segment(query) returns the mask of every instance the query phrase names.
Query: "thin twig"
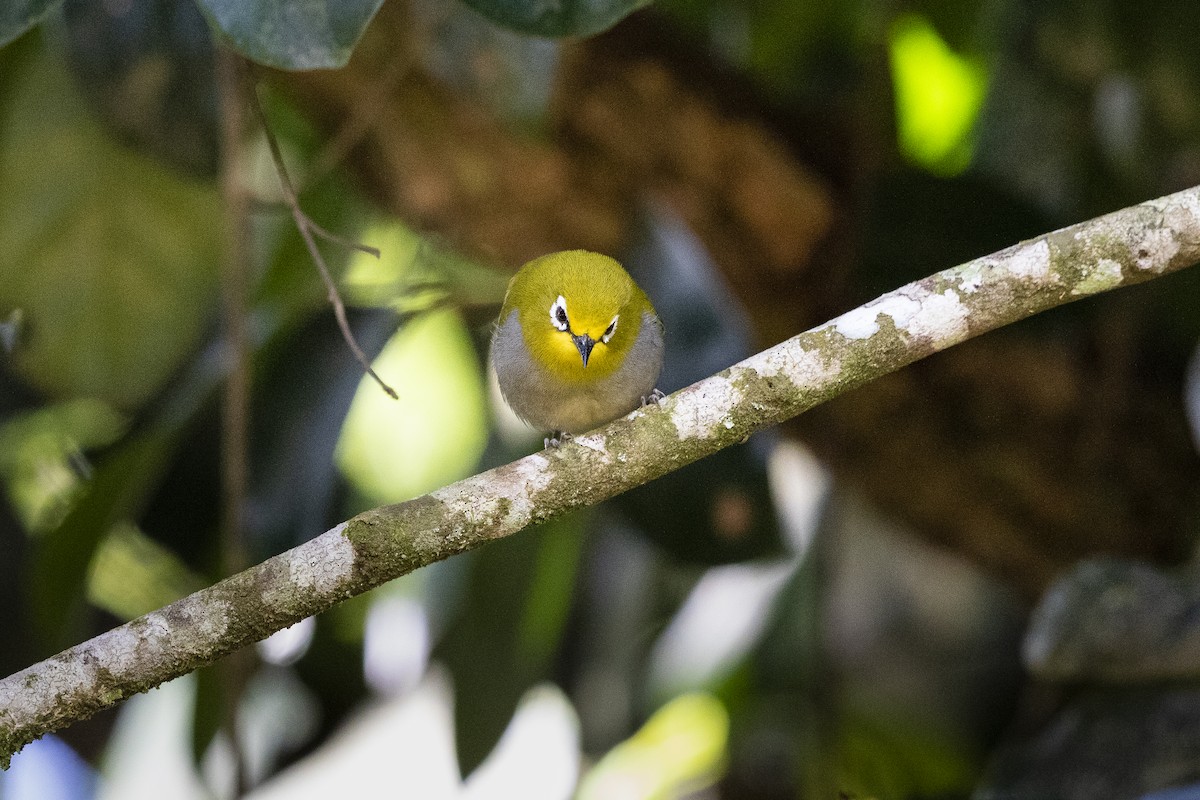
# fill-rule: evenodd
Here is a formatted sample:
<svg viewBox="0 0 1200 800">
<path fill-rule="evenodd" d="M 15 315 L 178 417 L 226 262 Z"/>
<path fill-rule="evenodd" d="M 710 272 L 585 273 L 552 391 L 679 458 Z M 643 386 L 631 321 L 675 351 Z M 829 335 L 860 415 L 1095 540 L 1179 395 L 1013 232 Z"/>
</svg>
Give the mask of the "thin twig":
<svg viewBox="0 0 1200 800">
<path fill-rule="evenodd" d="M 378 259 L 382 257 L 379 249 L 347 238 L 329 231 L 321 226 L 309 217 L 308 219 L 309 225 L 314 233 L 328 240 L 347 248 L 362 252 Z"/>
<path fill-rule="evenodd" d="M 377 248 L 339 235 L 327 230 L 310 218 L 307 218 L 313 233 L 341 246 L 371 255 L 377 259 L 381 258 L 381 251 Z M 277 202 L 264 200 L 259 198 L 250 198 L 250 209 L 256 213 L 290 213 L 290 205 L 282 205 Z"/>
<path fill-rule="evenodd" d="M 345 341 L 363 368 L 391 398 L 398 399 L 398 393 L 374 371 L 369 360 L 357 342 L 347 320 L 345 306 L 327 265 L 314 239 L 314 233 L 330 240 L 379 257 L 379 250 L 352 243 L 323 229 L 304 213 L 300 206 L 297 194 L 286 169 L 278 142 L 268 121 L 256 88 L 252 95 L 252 105 L 263 128 L 276 169 L 285 201 L 289 207 L 294 221 L 325 284 L 328 298 Z"/>
</svg>

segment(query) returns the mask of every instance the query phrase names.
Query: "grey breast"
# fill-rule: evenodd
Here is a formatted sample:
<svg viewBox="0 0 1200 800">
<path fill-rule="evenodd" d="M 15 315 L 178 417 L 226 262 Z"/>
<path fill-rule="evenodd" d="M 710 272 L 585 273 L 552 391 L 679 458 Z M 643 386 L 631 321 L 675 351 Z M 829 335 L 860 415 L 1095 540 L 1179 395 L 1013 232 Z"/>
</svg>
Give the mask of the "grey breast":
<svg viewBox="0 0 1200 800">
<path fill-rule="evenodd" d="M 518 416 L 540 429 L 580 433 L 629 412 L 638 406 L 642 398 L 652 392 L 662 367 L 663 343 L 661 327 L 651 315 L 645 313 L 640 334 L 623 366 L 602 382 L 586 386 L 562 382 L 532 361 L 524 342 L 518 312 L 514 310 L 498 324 L 492 339 L 491 356 L 501 390 L 506 401 Z"/>
</svg>

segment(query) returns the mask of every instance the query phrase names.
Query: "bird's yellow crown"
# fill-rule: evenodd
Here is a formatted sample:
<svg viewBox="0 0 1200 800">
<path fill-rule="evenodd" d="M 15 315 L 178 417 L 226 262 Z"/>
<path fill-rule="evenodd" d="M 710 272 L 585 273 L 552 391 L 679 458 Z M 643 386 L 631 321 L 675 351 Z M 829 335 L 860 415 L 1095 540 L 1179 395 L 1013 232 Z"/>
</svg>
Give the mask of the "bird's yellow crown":
<svg viewBox="0 0 1200 800">
<path fill-rule="evenodd" d="M 544 368 L 561 380 L 574 383 L 586 383 L 607 377 L 619 367 L 635 341 L 642 325 L 644 312 L 655 313 L 650 301 L 619 263 L 610 257 L 588 251 L 576 250 L 550 254 L 529 262 L 515 276 L 505 297 L 500 318 L 507 319 L 514 309 L 518 312 L 523 337 L 532 357 Z M 589 354 L 581 359 L 578 337 L 588 337 L 595 342 Z"/>
</svg>

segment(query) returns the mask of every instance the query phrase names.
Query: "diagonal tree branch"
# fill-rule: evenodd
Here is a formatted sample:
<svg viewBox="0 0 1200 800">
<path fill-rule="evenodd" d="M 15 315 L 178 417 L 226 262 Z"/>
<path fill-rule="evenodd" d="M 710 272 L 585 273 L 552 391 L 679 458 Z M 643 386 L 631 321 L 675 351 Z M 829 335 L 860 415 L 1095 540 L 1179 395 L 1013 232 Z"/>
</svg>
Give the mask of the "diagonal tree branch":
<svg viewBox="0 0 1200 800">
<path fill-rule="evenodd" d="M 639 410 L 558 450 L 539 452 L 413 500 L 365 512 L 308 542 L 164 608 L 116 628 L 0 681 L 0 766 L 31 740 L 220 658 L 278 630 L 401 575 L 575 508 L 595 504 L 692 462 L 912 362 L 976 336 L 1065 303 L 1176 271 L 1200 260 L 1200 186 L 1054 232 L 911 283 L 678 392 L 658 406 Z"/>
</svg>

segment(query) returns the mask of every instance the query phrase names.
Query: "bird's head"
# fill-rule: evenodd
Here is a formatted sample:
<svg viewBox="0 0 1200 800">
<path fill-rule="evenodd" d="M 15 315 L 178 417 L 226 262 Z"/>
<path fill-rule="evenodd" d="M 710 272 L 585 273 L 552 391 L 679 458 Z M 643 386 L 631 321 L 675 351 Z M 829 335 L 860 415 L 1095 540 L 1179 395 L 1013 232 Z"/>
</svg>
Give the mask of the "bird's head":
<svg viewBox="0 0 1200 800">
<path fill-rule="evenodd" d="M 518 311 L 524 340 L 534 360 L 561 380 L 580 383 L 592 382 L 608 376 L 621 366 L 636 340 L 642 325 L 643 311 L 654 311 L 646 296 L 617 261 L 601 254 L 577 250 L 554 253 L 529 262 L 514 278 L 505 300 L 502 320 L 514 310 Z"/>
</svg>

